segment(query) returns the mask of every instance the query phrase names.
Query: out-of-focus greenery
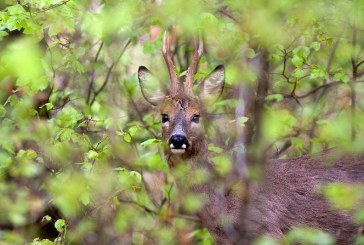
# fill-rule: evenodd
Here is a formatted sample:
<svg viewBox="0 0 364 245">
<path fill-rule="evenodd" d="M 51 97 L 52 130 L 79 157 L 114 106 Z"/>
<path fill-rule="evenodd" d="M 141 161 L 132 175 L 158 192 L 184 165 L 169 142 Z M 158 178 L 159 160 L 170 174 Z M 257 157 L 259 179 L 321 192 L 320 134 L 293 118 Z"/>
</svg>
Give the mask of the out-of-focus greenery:
<svg viewBox="0 0 364 245">
<path fill-rule="evenodd" d="M 176 70 L 183 76 L 192 52 L 190 39 L 199 33 L 203 36 L 206 51 L 196 78 L 204 78 L 218 63 L 226 64 L 226 92 L 223 98 L 210 109 L 210 121 L 217 122 L 207 127 L 211 157 L 216 163 L 218 172 L 224 179 L 232 169 L 232 155 L 236 153 L 234 130 L 239 125 L 250 126 L 250 137 L 247 141 L 247 151 L 265 152 L 270 156 L 288 157 L 317 152 L 333 147 L 345 151 L 362 152 L 364 132 L 363 97 L 364 56 L 362 46 L 364 39 L 364 1 L 304 1 L 288 0 L 258 1 L 134 0 L 6 0 L 0 2 L 0 132 L 0 244 L 152 244 L 174 244 L 178 239 L 179 231 L 188 230 L 198 244 L 212 244 L 208 231 L 192 220 L 182 215 L 172 218 L 166 204 L 161 208 L 153 204 L 142 185 L 141 169 L 167 172 L 169 184 L 173 181 L 162 155 L 159 115 L 144 101 L 139 90 L 136 74 L 138 65 L 147 65 L 162 81 L 167 82 L 168 75 L 161 56 L 162 34 L 173 26 L 180 37 L 175 56 Z M 341 185 L 328 186 L 325 193 L 335 206 L 353 211 L 352 203 L 363 197 L 363 188 Z M 234 118 L 237 97 L 234 92 L 241 84 L 247 88 L 252 102 L 264 101 L 262 121 L 254 121 L 254 111 L 242 118 Z M 298 228 L 287 235 L 285 243 L 322 244 L 333 244 L 333 238 L 315 229 Z M 179 196 L 172 183 L 164 188 L 169 203 L 179 202 L 187 210 L 197 210 L 202 204 L 193 195 Z M 256 93 L 259 75 L 252 59 L 265 53 L 268 65 L 266 91 L 262 94 Z M 191 173 L 183 167 L 173 172 L 180 178 Z M 363 210 L 358 210 L 356 221 L 363 223 Z M 261 239 L 258 244 L 274 244 L 273 239 Z"/>
</svg>

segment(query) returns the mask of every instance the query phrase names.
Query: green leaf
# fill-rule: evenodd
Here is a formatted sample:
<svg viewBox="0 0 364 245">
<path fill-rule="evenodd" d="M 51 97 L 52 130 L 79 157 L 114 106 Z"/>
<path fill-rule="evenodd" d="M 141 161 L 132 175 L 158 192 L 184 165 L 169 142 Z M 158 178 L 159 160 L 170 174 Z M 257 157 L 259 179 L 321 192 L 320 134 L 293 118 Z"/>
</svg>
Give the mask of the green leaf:
<svg viewBox="0 0 364 245">
<path fill-rule="evenodd" d="M 279 102 L 283 100 L 284 98 L 285 97 L 281 94 L 271 94 L 267 96 L 266 99 L 268 101 L 275 101 Z"/>
<path fill-rule="evenodd" d="M 92 159 L 96 159 L 99 155 L 99 153 L 98 152 L 94 150 L 90 150 L 87 154 L 87 158 Z"/>
<path fill-rule="evenodd" d="M 304 150 L 304 143 L 302 139 L 300 138 L 295 137 L 291 139 L 291 141 L 292 145 L 296 147 L 299 151 L 303 152 Z"/>
<path fill-rule="evenodd" d="M 231 171 L 232 167 L 232 162 L 230 158 L 228 156 L 224 155 L 219 155 L 217 156 L 212 158 L 213 164 L 214 162 L 216 172 L 220 174 L 221 175 L 225 175 L 229 173 Z"/>
<path fill-rule="evenodd" d="M 185 76 L 187 74 L 188 70 L 186 70 L 184 71 L 180 73 L 179 72 L 179 77 Z"/>
<path fill-rule="evenodd" d="M 45 215 L 42 219 L 41 221 L 43 222 L 46 221 L 51 221 L 51 217 L 49 215 Z"/>
<path fill-rule="evenodd" d="M 333 78 L 333 79 L 337 81 L 341 81 L 345 83 L 349 82 L 350 80 L 349 76 L 347 75 L 342 71 L 341 71 L 337 73 L 336 73 Z"/>
<path fill-rule="evenodd" d="M 47 239 L 44 239 L 40 240 L 39 238 L 35 238 L 32 242 L 31 245 L 54 245 L 55 243 Z"/>
<path fill-rule="evenodd" d="M 212 152 L 218 153 L 222 153 L 223 151 L 223 149 L 219 147 L 212 145 L 214 144 L 209 144 L 208 146 L 208 150 Z"/>
<path fill-rule="evenodd" d="M 323 188 L 323 192 L 330 202 L 335 207 L 348 211 L 350 211 L 354 209 L 357 203 L 361 203 L 360 202 L 364 197 L 364 187 L 360 185 L 356 184 L 336 183 L 329 183 L 331 184 L 326 184 Z"/>
<path fill-rule="evenodd" d="M 9 34 L 5 31 L 0 31 L 0 40 L 3 40 L 1 39 Z"/>
<path fill-rule="evenodd" d="M 142 179 L 142 177 L 140 173 L 135 171 L 130 171 L 130 173 L 129 173 L 131 177 L 133 177 L 137 183 L 141 183 Z"/>
<path fill-rule="evenodd" d="M 47 112 L 48 111 L 52 109 L 53 109 L 54 106 L 53 103 L 49 102 L 45 104 L 39 107 L 41 108 L 46 107 Z"/>
<path fill-rule="evenodd" d="M 27 154 L 26 154 L 28 159 L 35 159 L 37 156 L 37 154 L 34 150 L 30 149 L 28 151 L 27 149 Z"/>
<path fill-rule="evenodd" d="M 141 143 L 141 146 L 146 147 L 144 146 L 149 146 L 159 144 L 160 142 L 160 140 L 153 138 L 151 139 L 149 139 Z"/>
<path fill-rule="evenodd" d="M 83 192 L 80 197 L 80 201 L 86 206 L 90 203 L 91 199 L 90 193 L 86 191 L 87 192 Z"/>
<path fill-rule="evenodd" d="M 7 46 L 2 56 L 0 56 L 0 62 L 4 64 L 9 74 L 12 74 L 16 79 L 16 86 L 25 86 L 29 87 L 33 91 L 44 90 L 48 84 L 48 80 L 43 65 L 42 67 L 43 61 L 42 52 L 40 49 L 38 44 L 28 37 L 27 39 L 18 39 Z"/>
<path fill-rule="evenodd" d="M 187 210 L 191 212 L 195 212 L 198 210 L 200 210 L 203 205 L 203 201 L 199 196 L 190 194 L 187 194 L 183 199 L 183 207 Z"/>
<path fill-rule="evenodd" d="M 0 105 L 0 118 L 4 117 L 6 114 L 6 110 L 3 105 Z"/>
<path fill-rule="evenodd" d="M 267 236 L 262 236 L 264 237 L 261 237 L 254 242 L 254 245 L 276 245 L 281 244 L 276 241 L 276 240 L 271 237 Z"/>
<path fill-rule="evenodd" d="M 304 61 L 305 60 L 301 57 L 297 55 L 294 55 L 292 59 L 293 66 L 294 65 L 297 67 L 301 67 L 303 65 Z"/>
<path fill-rule="evenodd" d="M 133 137 L 136 133 L 139 129 L 140 131 L 140 127 L 138 126 L 133 126 L 131 127 L 130 127 L 128 131 L 131 137 L 132 136 Z"/>
<path fill-rule="evenodd" d="M 319 51 L 320 49 L 320 43 L 318 42 L 313 42 L 312 44 L 311 42 L 310 48 L 311 48 L 316 51 Z"/>
<path fill-rule="evenodd" d="M 58 219 L 55 223 L 54 227 L 55 225 L 55 227 L 58 232 L 63 232 L 63 231 L 66 227 L 66 225 L 65 220 L 61 219 Z"/>
<path fill-rule="evenodd" d="M 254 50 L 250 48 L 249 47 L 246 51 L 246 57 L 250 58 L 254 58 L 256 55 Z"/>
<path fill-rule="evenodd" d="M 83 115 L 76 110 L 76 109 L 72 107 L 68 107 L 63 109 L 57 119 L 57 125 L 61 127 L 75 127 L 79 120 L 83 119 Z"/>
<path fill-rule="evenodd" d="M 126 142 L 130 143 L 131 141 L 131 135 L 128 133 L 124 133 L 123 138 Z"/>
<path fill-rule="evenodd" d="M 321 67 L 317 66 L 313 66 L 311 69 L 310 76 L 311 79 L 322 78 L 327 78 L 327 72 Z"/>
<path fill-rule="evenodd" d="M 247 117 L 244 116 L 237 118 L 237 123 L 241 126 L 245 126 L 245 123 L 250 119 Z"/>
<path fill-rule="evenodd" d="M 305 227 L 295 227 L 294 229 L 290 230 L 287 234 L 284 239 L 284 244 L 295 244 L 298 242 L 301 244 L 311 244 L 330 245 L 334 245 L 335 241 L 334 237 L 330 234 L 324 232 L 317 228 Z"/>
<path fill-rule="evenodd" d="M 363 208 L 359 209 L 360 210 L 356 212 L 354 218 L 355 218 L 355 222 L 359 224 L 363 224 L 364 222 L 364 208 L 362 207 Z"/>
<path fill-rule="evenodd" d="M 297 77 L 295 78 L 299 78 L 303 76 L 304 76 L 304 71 L 302 69 L 298 68 L 297 68 L 292 72 L 292 76 Z"/>
</svg>

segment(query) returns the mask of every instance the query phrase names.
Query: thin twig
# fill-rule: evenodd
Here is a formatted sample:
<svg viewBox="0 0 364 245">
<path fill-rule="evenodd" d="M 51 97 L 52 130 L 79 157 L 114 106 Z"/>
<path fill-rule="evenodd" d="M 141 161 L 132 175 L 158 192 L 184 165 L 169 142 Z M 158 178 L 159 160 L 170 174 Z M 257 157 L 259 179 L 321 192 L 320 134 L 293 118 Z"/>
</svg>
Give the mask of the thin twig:
<svg viewBox="0 0 364 245">
<path fill-rule="evenodd" d="M 108 83 L 110 76 L 115 65 L 118 63 L 122 56 L 125 52 L 127 48 L 130 44 L 131 43 L 131 39 L 129 39 L 123 48 L 120 54 L 116 60 L 117 61 L 114 61 L 108 69 L 107 74 L 104 81 L 102 85 L 99 89 L 95 91 L 94 96 L 90 103 L 91 106 L 95 101 L 97 96 L 101 93 Z"/>
<path fill-rule="evenodd" d="M 86 102 L 87 103 L 89 103 L 91 95 L 91 92 L 93 88 L 93 86 L 95 79 L 96 75 L 95 77 L 95 69 L 94 67 L 91 73 L 91 79 L 89 84 L 87 97 Z M 94 63 L 96 63 L 98 60 L 98 58 L 103 47 L 104 43 L 105 42 L 101 42 L 100 46 L 99 46 L 98 50 L 94 59 Z"/>
<path fill-rule="evenodd" d="M 324 84 L 317 87 L 303 95 L 294 97 L 290 94 L 283 94 L 284 98 L 293 98 L 302 99 L 310 96 L 315 94 L 317 92 L 323 89 L 325 90 L 333 86 L 340 85 L 349 85 L 351 86 L 353 84 L 360 83 L 364 82 L 364 80 L 360 81 L 352 81 L 345 83 L 346 82 L 336 81 L 329 83 Z"/>
<path fill-rule="evenodd" d="M 36 13 L 42 13 L 55 8 L 59 7 L 63 5 L 65 5 L 71 0 L 66 0 L 66 1 L 56 4 L 52 5 L 49 7 L 42 10 L 37 11 Z"/>
<path fill-rule="evenodd" d="M 133 204 L 141 208 L 148 213 L 157 214 L 159 213 L 155 211 L 135 201 L 131 200 L 125 200 L 118 198 L 118 201 L 122 203 Z"/>
</svg>

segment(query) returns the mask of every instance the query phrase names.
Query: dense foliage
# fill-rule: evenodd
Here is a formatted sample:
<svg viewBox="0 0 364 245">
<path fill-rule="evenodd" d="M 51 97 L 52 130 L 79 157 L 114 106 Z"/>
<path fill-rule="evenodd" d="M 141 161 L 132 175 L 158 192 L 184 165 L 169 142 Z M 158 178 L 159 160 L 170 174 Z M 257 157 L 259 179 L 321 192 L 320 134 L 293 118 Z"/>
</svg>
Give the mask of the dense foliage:
<svg viewBox="0 0 364 245">
<path fill-rule="evenodd" d="M 204 38 L 205 50 L 196 79 L 201 79 L 220 63 L 226 66 L 226 89 L 220 101 L 209 107 L 207 133 L 210 139 L 209 149 L 221 177 L 227 179 L 234 163 L 234 156 L 239 148 L 235 130 L 244 130 L 245 144 L 250 159 L 257 162 L 263 154 L 269 157 L 290 157 L 317 152 L 334 147 L 343 151 L 362 152 L 364 132 L 363 74 L 364 6 L 363 1 L 313 1 L 279 0 L 269 1 L 165 0 L 161 1 L 135 0 L 6 0 L 0 2 L 0 189 L 0 244 L 151 244 L 175 244 L 180 230 L 190 230 L 198 244 L 208 244 L 212 242 L 208 232 L 191 217 L 180 214 L 171 217 L 168 205 L 157 207 L 146 192 L 141 179 L 142 170 L 166 172 L 170 178 L 164 189 L 169 204 L 178 202 L 185 210 L 196 211 L 202 204 L 193 196 L 179 196 L 163 157 L 163 144 L 160 140 L 160 117 L 149 104 L 144 101 L 139 89 L 136 73 L 139 65 L 146 65 L 163 81 L 167 81 L 168 75 L 161 54 L 163 30 L 169 30 L 179 36 L 174 52 L 177 74 L 185 76 L 192 50 L 192 38 L 200 33 Z M 364 209 L 354 205 L 364 197 L 364 187 L 336 184 L 325 187 L 324 192 L 334 205 L 354 214 L 358 223 L 364 222 Z M 290 232 L 285 239 L 286 244 L 293 244 L 298 240 L 308 244 L 334 244 L 334 238 L 315 229 L 305 227 Z M 235 111 L 244 101 L 248 109 L 241 115 Z M 273 240 L 264 237 L 259 244 L 275 244 Z M 181 176 L 189 174 L 182 167 L 176 174 Z M 242 88 L 246 94 L 243 102 L 238 92 Z M 263 64 L 254 64 L 259 57 L 264 60 Z M 358 237 L 358 244 L 363 244 L 363 238 Z"/>
</svg>

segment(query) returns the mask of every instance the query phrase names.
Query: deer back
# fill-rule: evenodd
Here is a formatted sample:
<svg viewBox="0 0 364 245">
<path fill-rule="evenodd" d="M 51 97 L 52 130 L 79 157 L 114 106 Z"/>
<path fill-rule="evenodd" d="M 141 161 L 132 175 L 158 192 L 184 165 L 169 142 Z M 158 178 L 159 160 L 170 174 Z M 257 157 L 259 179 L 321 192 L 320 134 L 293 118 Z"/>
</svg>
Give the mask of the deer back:
<svg viewBox="0 0 364 245">
<path fill-rule="evenodd" d="M 332 152 L 313 156 L 306 156 L 294 159 L 280 160 L 270 160 L 265 167 L 265 172 L 264 180 L 260 183 L 251 186 L 247 206 L 244 213 L 241 216 L 241 225 L 243 236 L 242 240 L 249 244 L 253 240 L 259 236 L 265 234 L 278 238 L 294 227 L 303 225 L 318 228 L 331 234 L 337 238 L 337 244 L 351 244 L 355 235 L 359 234 L 360 228 L 354 224 L 352 213 L 345 212 L 332 206 L 322 194 L 322 187 L 326 184 L 336 182 L 351 184 L 364 184 L 364 158 L 360 156 L 350 156 L 338 157 Z"/>
</svg>

